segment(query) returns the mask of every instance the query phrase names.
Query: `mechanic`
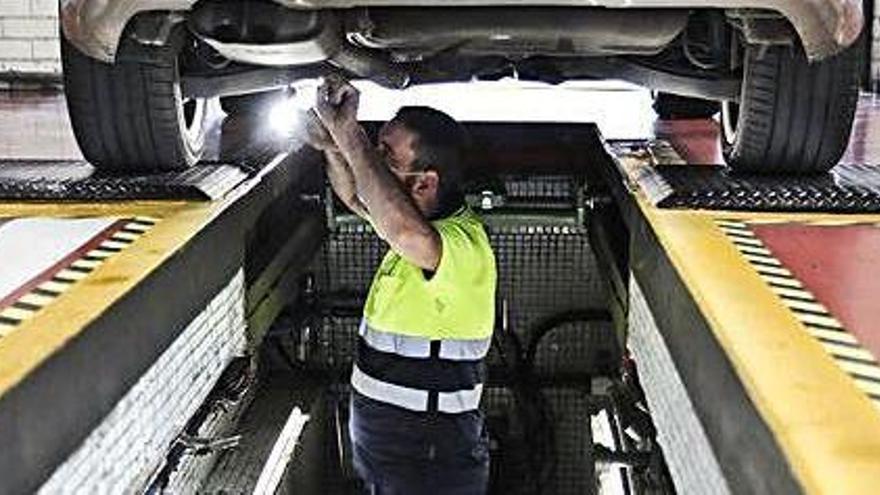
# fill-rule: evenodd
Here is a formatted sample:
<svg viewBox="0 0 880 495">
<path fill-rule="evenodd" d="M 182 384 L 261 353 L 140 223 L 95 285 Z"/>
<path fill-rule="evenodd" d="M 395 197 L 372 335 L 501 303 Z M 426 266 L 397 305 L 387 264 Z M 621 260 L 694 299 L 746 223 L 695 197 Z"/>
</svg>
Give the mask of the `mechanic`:
<svg viewBox="0 0 880 495">
<path fill-rule="evenodd" d="M 350 434 L 353 448 L 353 465 L 372 494 L 483 494 L 487 490 L 489 471 L 487 438 L 479 405 L 484 374 L 483 361 L 489 349 L 494 321 L 495 261 L 485 230 L 477 216 L 466 206 L 459 186 L 467 153 L 467 137 L 462 127 L 445 113 L 426 107 L 404 107 L 379 132 L 377 146 L 373 146 L 356 119 L 359 97 L 357 89 L 342 79 L 330 78 L 319 88 L 315 111 L 320 120 L 311 125 L 309 143 L 325 152 L 328 177 L 336 194 L 354 212 L 366 219 L 390 246 L 374 278 L 365 305 L 352 375 Z"/>
</svg>

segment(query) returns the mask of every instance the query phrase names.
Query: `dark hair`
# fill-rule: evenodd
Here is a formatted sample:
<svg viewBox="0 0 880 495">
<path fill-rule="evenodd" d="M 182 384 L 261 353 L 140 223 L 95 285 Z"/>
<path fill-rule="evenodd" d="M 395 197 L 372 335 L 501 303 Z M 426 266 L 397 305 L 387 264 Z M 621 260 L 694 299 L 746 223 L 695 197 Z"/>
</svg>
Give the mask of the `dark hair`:
<svg viewBox="0 0 880 495">
<path fill-rule="evenodd" d="M 447 215 L 460 206 L 463 201 L 461 190 L 461 184 L 465 170 L 465 165 L 470 145 L 470 139 L 464 127 L 444 112 L 425 106 L 407 106 L 400 109 L 391 122 L 402 125 L 416 135 L 413 145 L 414 156 L 413 170 L 435 170 L 439 176 L 438 196 L 439 210 Z"/>
</svg>

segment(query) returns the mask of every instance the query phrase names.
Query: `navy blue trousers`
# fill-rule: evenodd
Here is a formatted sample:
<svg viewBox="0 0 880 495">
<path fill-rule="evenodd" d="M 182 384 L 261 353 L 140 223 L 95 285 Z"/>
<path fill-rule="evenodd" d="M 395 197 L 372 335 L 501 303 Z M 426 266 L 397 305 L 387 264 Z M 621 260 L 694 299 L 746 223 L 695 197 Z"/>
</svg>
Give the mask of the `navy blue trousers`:
<svg viewBox="0 0 880 495">
<path fill-rule="evenodd" d="M 482 415 L 478 410 L 459 414 L 416 413 L 370 399 L 352 390 L 350 422 L 349 427 L 354 468 L 368 488 L 368 493 L 376 495 L 484 495 L 488 489 L 489 467 L 488 443 Z"/>
</svg>

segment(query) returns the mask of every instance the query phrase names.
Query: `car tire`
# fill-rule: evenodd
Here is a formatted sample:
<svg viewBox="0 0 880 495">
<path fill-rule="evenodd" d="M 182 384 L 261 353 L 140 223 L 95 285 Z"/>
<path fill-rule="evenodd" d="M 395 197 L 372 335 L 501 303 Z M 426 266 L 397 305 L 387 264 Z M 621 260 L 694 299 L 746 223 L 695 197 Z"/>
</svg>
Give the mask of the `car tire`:
<svg viewBox="0 0 880 495">
<path fill-rule="evenodd" d="M 202 98 L 184 100 L 180 87 L 179 55 L 186 34 L 178 34 L 175 39 L 181 40 L 151 50 L 149 63 L 145 62 L 124 60 L 109 64 L 88 57 L 62 37 L 61 46 L 64 82 L 69 114 L 75 136 L 86 160 L 101 171 L 117 173 L 139 173 L 186 169 L 198 161 L 204 149 L 207 111 L 207 100 Z"/>
<path fill-rule="evenodd" d="M 722 146 L 726 163 L 736 171 L 770 174 L 810 174 L 828 171 L 836 165 L 847 147 L 858 99 L 860 43 L 831 58 L 815 63 L 809 63 L 800 47 L 771 47 L 762 49 L 755 47 L 747 49 L 740 103 L 725 101 L 722 106 Z"/>
<path fill-rule="evenodd" d="M 263 92 L 223 97 L 220 98 L 220 104 L 222 109 L 227 115 L 236 116 L 253 116 L 264 115 L 271 111 L 272 107 L 277 103 L 283 100 L 289 93 L 288 88 L 282 88 Z"/>
<path fill-rule="evenodd" d="M 720 102 L 681 96 L 669 93 L 659 92 L 654 97 L 653 108 L 655 112 L 660 120 L 704 119 L 710 118 L 719 112 L 721 108 Z"/>
</svg>

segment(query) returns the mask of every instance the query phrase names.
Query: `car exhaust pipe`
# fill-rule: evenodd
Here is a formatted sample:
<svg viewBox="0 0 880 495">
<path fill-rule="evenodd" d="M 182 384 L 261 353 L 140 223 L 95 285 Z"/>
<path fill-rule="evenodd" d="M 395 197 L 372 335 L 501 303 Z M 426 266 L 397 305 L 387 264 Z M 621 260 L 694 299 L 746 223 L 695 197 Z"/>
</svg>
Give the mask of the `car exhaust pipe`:
<svg viewBox="0 0 880 495">
<path fill-rule="evenodd" d="M 235 62 L 272 67 L 293 67 L 327 63 L 363 78 L 369 79 L 381 85 L 392 88 L 404 88 L 410 83 L 410 77 L 406 72 L 376 52 L 351 46 L 345 42 L 339 19 L 332 11 L 304 11 L 288 9 L 274 3 L 261 1 L 241 2 L 236 0 L 203 1 L 187 16 L 190 29 L 201 39 L 224 57 Z M 248 91 L 257 89 L 249 86 Z"/>
</svg>

